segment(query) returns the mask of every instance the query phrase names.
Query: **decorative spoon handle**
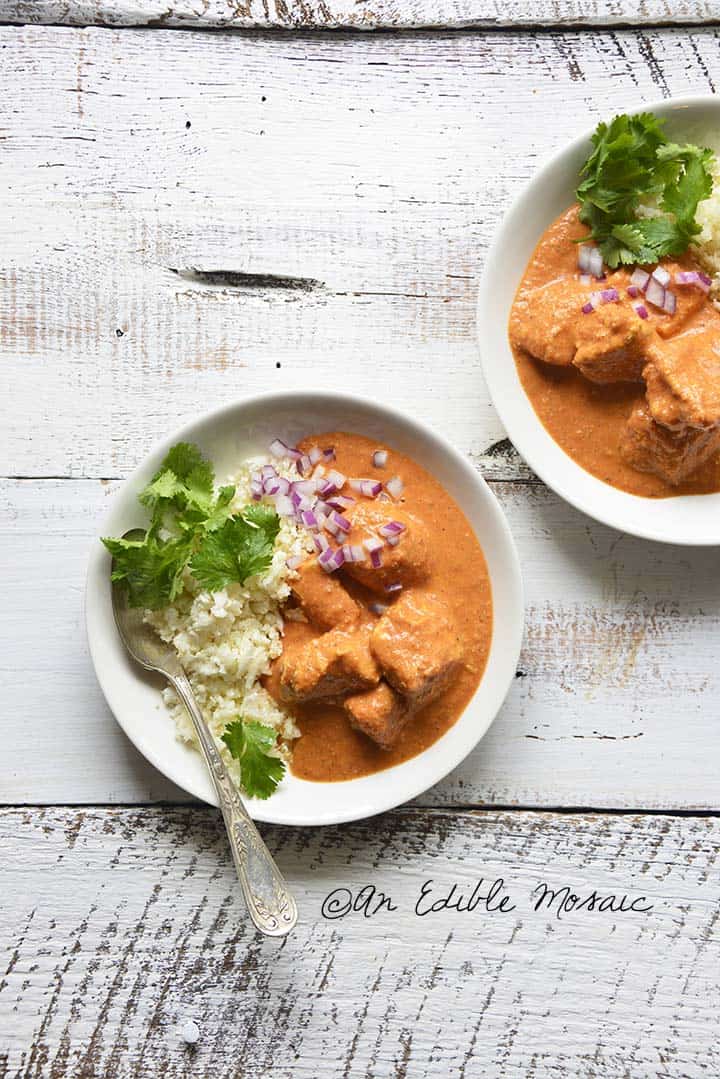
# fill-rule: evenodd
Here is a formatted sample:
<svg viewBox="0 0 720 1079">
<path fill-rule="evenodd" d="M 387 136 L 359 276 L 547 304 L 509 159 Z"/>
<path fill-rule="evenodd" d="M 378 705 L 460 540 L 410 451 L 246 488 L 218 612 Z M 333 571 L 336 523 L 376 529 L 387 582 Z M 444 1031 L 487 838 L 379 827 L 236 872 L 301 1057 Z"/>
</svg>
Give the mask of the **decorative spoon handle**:
<svg viewBox="0 0 720 1079">
<path fill-rule="evenodd" d="M 258 930 L 269 936 L 284 936 L 294 928 L 298 915 L 295 901 L 262 838 L 246 809 L 197 704 L 189 680 L 183 671 L 169 676 L 174 688 L 185 705 L 193 722 L 205 760 L 213 780 L 225 823 L 235 865 L 249 913 Z"/>
</svg>

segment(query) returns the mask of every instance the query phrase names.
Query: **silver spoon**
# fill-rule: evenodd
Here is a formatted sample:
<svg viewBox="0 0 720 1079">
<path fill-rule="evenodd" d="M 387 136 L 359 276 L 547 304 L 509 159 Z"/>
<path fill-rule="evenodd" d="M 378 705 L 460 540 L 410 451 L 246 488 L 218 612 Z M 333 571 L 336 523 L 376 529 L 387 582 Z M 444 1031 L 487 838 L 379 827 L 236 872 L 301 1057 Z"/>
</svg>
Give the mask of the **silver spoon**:
<svg viewBox="0 0 720 1079">
<path fill-rule="evenodd" d="M 227 831 L 234 862 L 251 919 L 259 931 L 270 936 L 284 936 L 294 928 L 298 917 L 296 903 L 246 808 L 218 750 L 195 699 L 189 680 L 173 647 L 164 643 L 159 636 L 143 619 L 143 609 L 129 607 L 126 589 L 117 582 L 112 584 L 112 601 L 115 620 L 121 639 L 132 658 L 144 668 L 164 675 L 186 707 L 192 721 L 215 788 Z M 142 530 L 132 530 L 124 534 L 125 539 L 143 538 Z"/>
</svg>

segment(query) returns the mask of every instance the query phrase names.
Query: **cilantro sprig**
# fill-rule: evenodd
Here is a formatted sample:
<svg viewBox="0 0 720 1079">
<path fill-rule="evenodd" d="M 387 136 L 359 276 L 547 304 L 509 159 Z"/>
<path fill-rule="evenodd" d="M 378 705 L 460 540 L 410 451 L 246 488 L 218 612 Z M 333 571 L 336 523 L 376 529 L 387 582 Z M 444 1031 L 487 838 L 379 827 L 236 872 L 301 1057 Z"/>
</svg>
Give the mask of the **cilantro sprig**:
<svg viewBox="0 0 720 1079">
<path fill-rule="evenodd" d="M 242 786 L 249 796 L 265 799 L 274 793 L 285 771 L 284 761 L 268 752 L 276 746 L 276 731 L 256 721 L 249 721 L 239 718 L 226 727 L 222 737 L 232 756 L 239 762 Z"/>
<path fill-rule="evenodd" d="M 655 263 L 664 257 L 681 255 L 701 230 L 695 216 L 699 202 L 709 197 L 713 188 L 712 168 L 715 156 L 711 150 L 690 144 L 680 145 L 669 141 L 664 132 L 664 121 L 650 112 L 631 116 L 624 114 L 615 117 L 610 124 L 600 123 L 592 137 L 593 150 L 581 170 L 581 181 L 575 194 L 580 206 L 580 220 L 589 227 L 607 265 Z M 639 203 L 655 199 L 661 215 L 649 217 L 638 217 Z"/>
<path fill-rule="evenodd" d="M 102 538 L 113 559 L 112 580 L 124 582 L 131 606 L 157 609 L 173 602 L 183 592 L 186 566 L 203 588 L 216 591 L 235 581 L 243 583 L 250 577 L 267 569 L 270 565 L 280 522 L 275 512 L 267 506 L 256 504 L 247 505 L 239 514 L 233 515 L 230 506 L 235 495 L 235 486 L 223 486 L 215 494 L 213 466 L 192 443 L 178 443 L 168 453 L 150 482 L 139 494 L 139 501 L 150 513 L 150 525 L 138 538 Z"/>
</svg>

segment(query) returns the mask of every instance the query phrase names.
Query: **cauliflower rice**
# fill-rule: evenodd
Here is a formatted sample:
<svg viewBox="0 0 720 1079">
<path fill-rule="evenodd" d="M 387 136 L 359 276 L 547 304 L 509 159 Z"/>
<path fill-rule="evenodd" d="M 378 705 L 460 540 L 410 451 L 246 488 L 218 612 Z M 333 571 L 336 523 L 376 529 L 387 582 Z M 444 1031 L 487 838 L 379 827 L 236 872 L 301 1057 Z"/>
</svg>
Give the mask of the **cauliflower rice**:
<svg viewBox="0 0 720 1079">
<path fill-rule="evenodd" d="M 239 784 L 240 768 L 221 739 L 226 726 L 240 716 L 273 727 L 278 733 L 280 754 L 287 758 L 290 745 L 300 732 L 290 716 L 281 710 L 260 683 L 260 677 L 269 673 L 271 662 L 282 653 L 283 616 L 280 609 L 290 593 L 289 581 L 295 573 L 287 568 L 287 559 L 302 556 L 312 548 L 312 538 L 291 519 L 282 516 L 271 565 L 267 572 L 213 593 L 203 590 L 187 571 L 184 592 L 172 606 L 145 614 L 146 621 L 154 627 L 164 641 L 173 644 L 188 675 L 199 706 L 235 781 Z M 250 475 L 269 461 L 266 457 L 249 459 L 238 472 L 224 482 L 236 485 L 236 493 L 230 508 L 237 514 L 251 501 Z M 164 701 L 176 725 L 178 738 L 199 749 L 192 722 L 172 689 L 163 691 Z M 293 469 L 273 461 L 276 471 L 290 479 L 297 478 Z"/>
</svg>

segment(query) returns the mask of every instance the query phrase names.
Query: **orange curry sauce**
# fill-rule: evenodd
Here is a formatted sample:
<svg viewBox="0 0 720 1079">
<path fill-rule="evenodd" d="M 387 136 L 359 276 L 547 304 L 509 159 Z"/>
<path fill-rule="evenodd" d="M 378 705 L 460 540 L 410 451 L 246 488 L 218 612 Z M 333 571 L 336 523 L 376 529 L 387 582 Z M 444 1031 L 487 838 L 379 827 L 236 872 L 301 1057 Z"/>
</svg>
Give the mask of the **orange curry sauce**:
<svg viewBox="0 0 720 1079">
<path fill-rule="evenodd" d="M 604 385 L 590 382 L 576 368 L 551 366 L 514 347 L 513 352 L 521 381 L 536 413 L 549 433 L 568 455 L 587 471 L 610 485 L 633 494 L 650 498 L 663 498 L 677 495 L 712 493 L 720 490 L 720 455 L 714 455 L 685 481 L 673 487 L 658 475 L 639 471 L 622 459 L 618 448 L 621 435 L 633 407 L 644 399 L 645 384 L 622 382 Z M 574 241 L 588 236 L 588 231 L 577 219 L 578 206 L 573 206 L 556 220 L 542 236 L 522 278 L 518 293 L 577 273 L 578 245 Z M 708 299 L 682 326 L 682 332 L 716 323 L 720 336 L 720 314 Z M 668 317 L 647 303 L 651 321 Z M 688 270 L 697 268 L 691 258 L 685 257 L 676 261 Z"/>
<path fill-rule="evenodd" d="M 458 719 L 474 693 L 485 668 L 492 635 L 492 607 L 491 588 L 484 556 L 472 529 L 458 505 L 432 476 L 411 459 L 389 448 L 386 468 L 373 468 L 372 453 L 383 446 L 356 434 L 333 432 L 308 437 L 297 447 L 306 452 L 314 445 L 335 447 L 336 457 L 333 467 L 348 477 L 370 477 L 384 482 L 399 475 L 405 484 L 399 503 L 426 524 L 435 539 L 430 578 L 416 589 L 434 592 L 452 609 L 463 645 L 465 663 L 448 688 L 437 698 L 420 710 L 406 725 L 392 750 L 383 750 L 362 733 L 352 728 L 342 708 L 319 700 L 300 705 L 281 705 L 293 715 L 302 733 L 293 746 L 291 772 L 302 779 L 322 782 L 348 780 L 379 771 L 415 756 L 436 742 Z M 286 620 L 284 636 L 289 647 L 321 635 L 321 631 L 306 623 Z M 379 598 L 354 582 L 342 580 L 355 599 L 365 606 Z M 280 657 L 265 684 L 269 691 L 279 701 Z"/>
</svg>

